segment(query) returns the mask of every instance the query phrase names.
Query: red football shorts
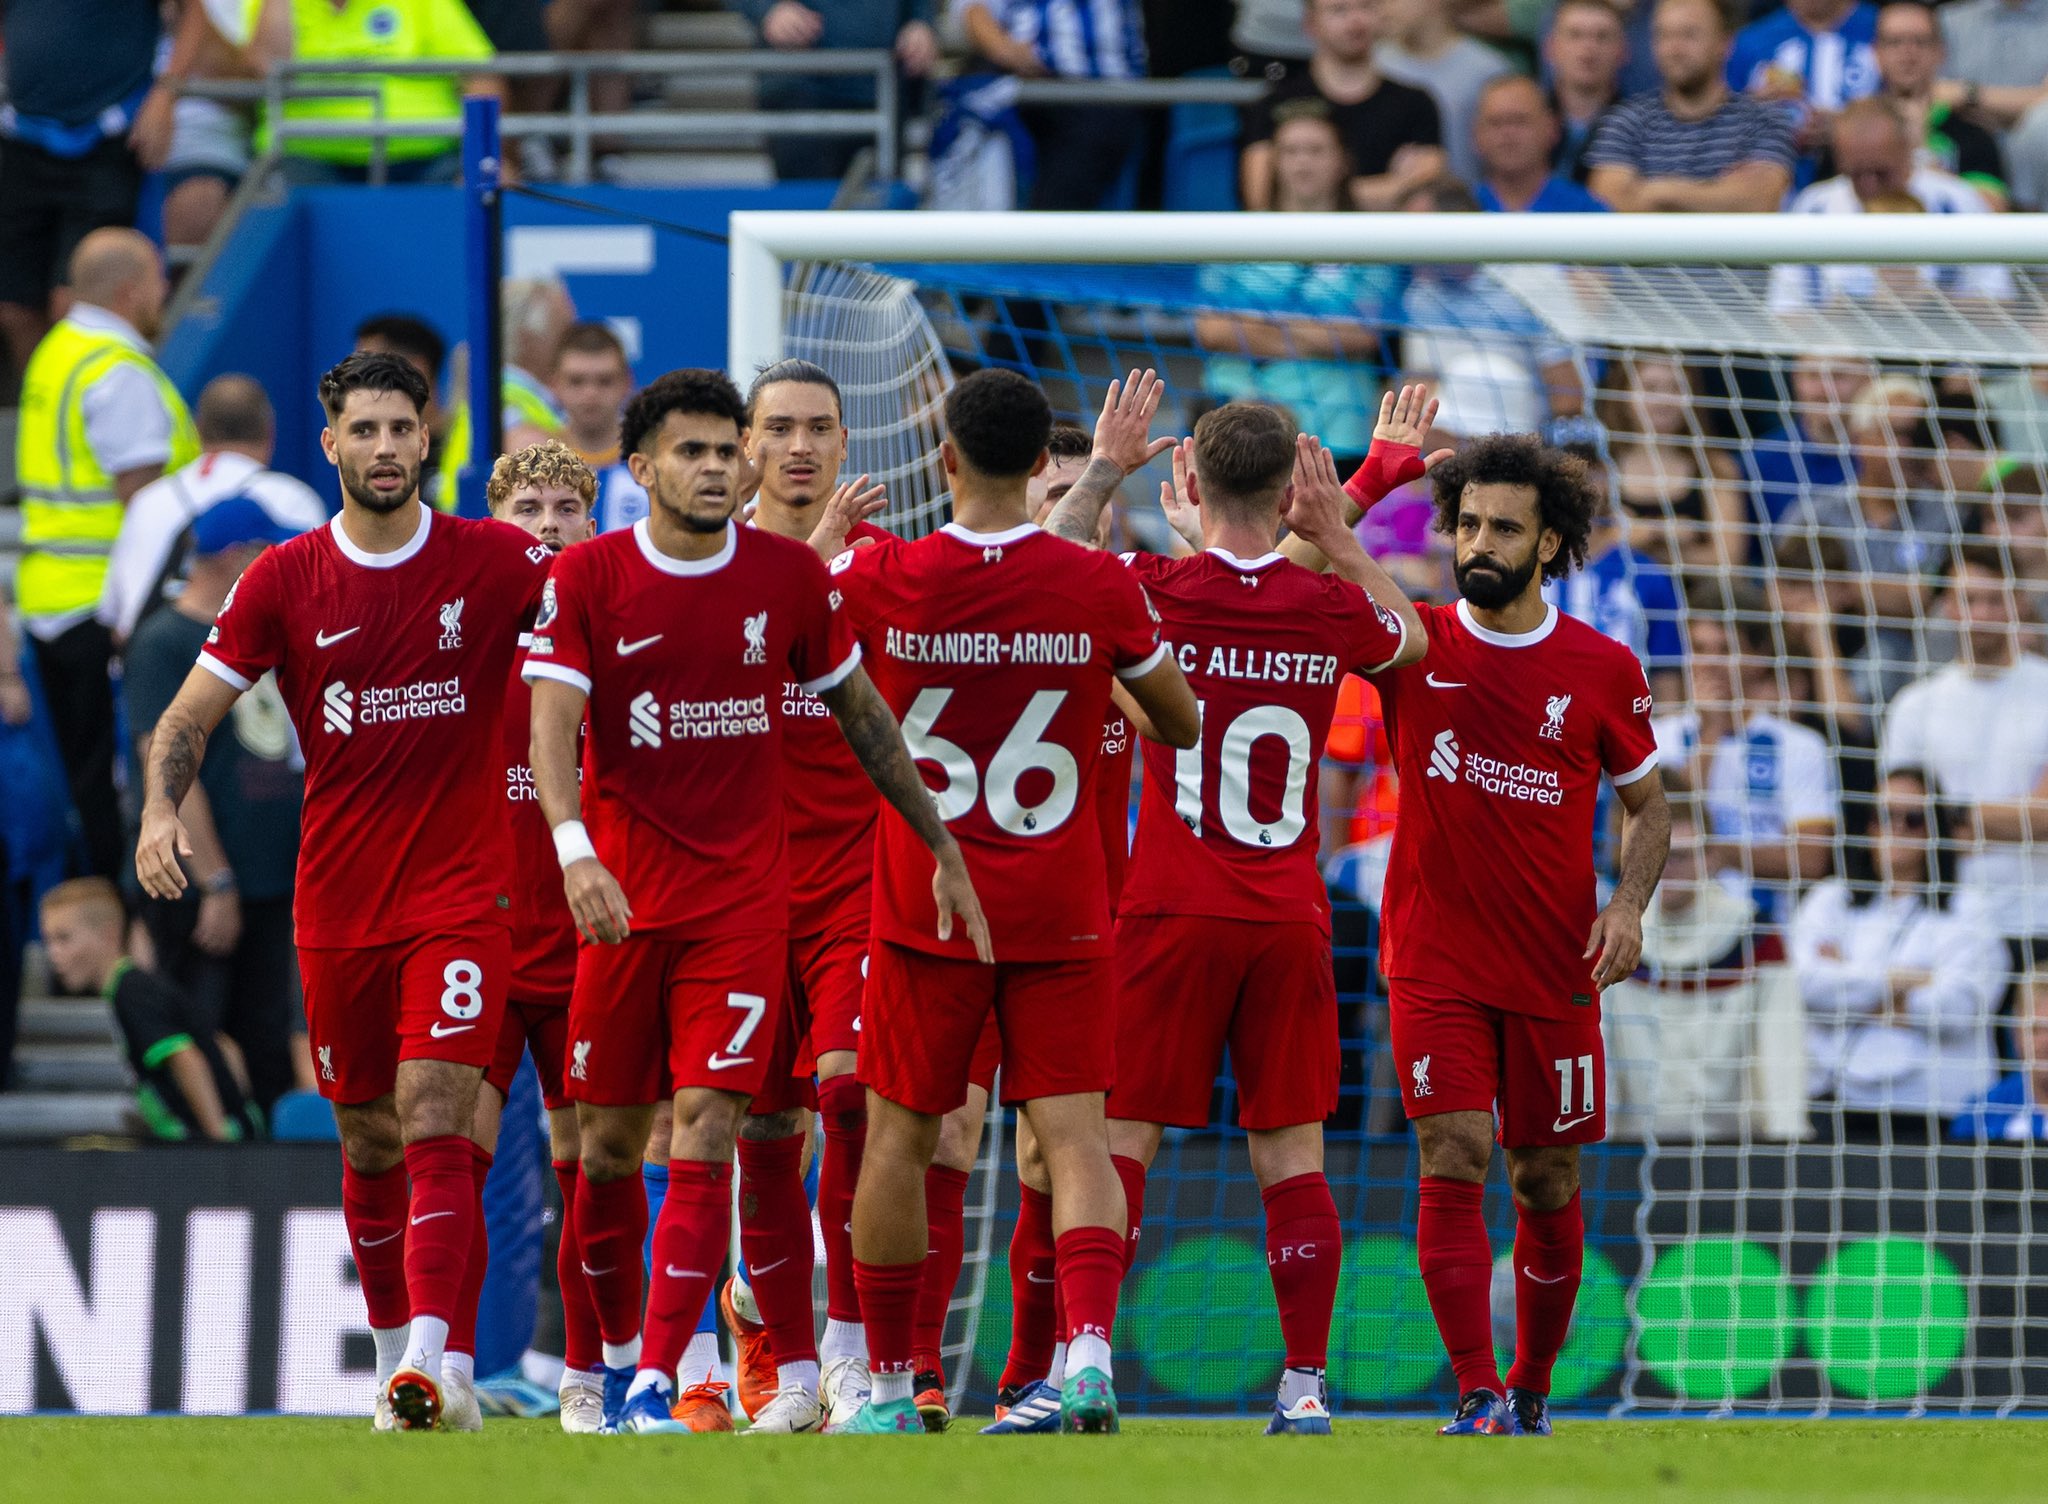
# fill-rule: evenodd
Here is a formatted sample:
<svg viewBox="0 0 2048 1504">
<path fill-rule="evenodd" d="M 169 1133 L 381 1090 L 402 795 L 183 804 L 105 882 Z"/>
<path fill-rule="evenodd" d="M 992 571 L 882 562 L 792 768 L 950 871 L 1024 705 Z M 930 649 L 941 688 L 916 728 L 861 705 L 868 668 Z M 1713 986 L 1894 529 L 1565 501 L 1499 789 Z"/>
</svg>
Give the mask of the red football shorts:
<svg viewBox="0 0 2048 1504">
<path fill-rule="evenodd" d="M 506 1004 L 493 1059 L 484 1078 L 504 1098 L 508 1097 L 523 1054 L 530 1048 L 542 1089 L 544 1106 L 551 1111 L 568 1105 L 563 1081 L 568 1045 L 568 995 L 540 1001 L 511 999 Z"/>
<path fill-rule="evenodd" d="M 511 934 L 504 924 L 485 919 L 382 946 L 339 948 L 299 947 L 309 1042 L 320 1092 L 329 1100 L 347 1104 L 367 1103 L 393 1091 L 399 1061 L 431 1058 L 485 1069 L 492 1061 L 501 1024 L 510 969 Z"/>
<path fill-rule="evenodd" d="M 1504 1010 L 1424 985 L 1395 980 L 1391 990 L 1391 1044 L 1408 1118 L 1454 1111 L 1497 1111 L 1499 1141 L 1506 1148 L 1593 1143 L 1605 1138 L 1605 1052 L 1597 1014 L 1589 1007 L 1584 1018 L 1560 1020 Z"/>
<path fill-rule="evenodd" d="M 1212 1093 L 1227 1047 L 1239 1098 L 1239 1123 L 1250 1131 L 1322 1122 L 1337 1106 L 1340 1069 L 1338 1017 L 1330 937 L 1315 924 L 1241 920 L 1188 915 L 1122 917 L 1115 933 L 1117 1078 L 1108 1102 L 1109 1117 L 1192 1128 L 1208 1125 Z"/>
<path fill-rule="evenodd" d="M 790 1059 L 781 1043 L 787 937 L 782 931 L 756 931 L 694 939 L 634 934 L 618 944 L 582 945 L 569 1014 L 569 1049 L 565 1085 L 570 1100 L 608 1106 L 634 1106 L 655 1103 L 684 1088 L 708 1088 L 751 1097 L 762 1091 L 777 1058 Z"/>
<path fill-rule="evenodd" d="M 1002 962 L 992 965 L 934 955 L 877 940 L 871 950 L 858 1078 L 887 1099 L 919 1113 L 940 1115 L 964 1104 L 987 1018 L 994 1013 L 1000 1046 L 1004 1101 L 1013 1103 L 1045 1097 L 1106 1091 L 1114 1077 L 1114 1038 L 1109 1024 L 1113 972 L 1108 955 L 1041 962 Z"/>
</svg>

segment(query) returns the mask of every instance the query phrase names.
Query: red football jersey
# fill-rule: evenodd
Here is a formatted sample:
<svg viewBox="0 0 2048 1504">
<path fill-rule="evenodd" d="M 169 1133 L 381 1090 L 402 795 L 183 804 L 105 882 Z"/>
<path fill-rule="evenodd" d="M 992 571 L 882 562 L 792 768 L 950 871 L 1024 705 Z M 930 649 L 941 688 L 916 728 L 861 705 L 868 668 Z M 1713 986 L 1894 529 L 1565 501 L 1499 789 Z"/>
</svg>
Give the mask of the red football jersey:
<svg viewBox="0 0 2048 1504">
<path fill-rule="evenodd" d="M 800 936 L 822 934 L 849 919 L 866 917 L 871 903 L 874 839 L 881 799 L 825 705 L 791 679 L 783 685 L 784 788 L 789 848 L 790 934 Z M 848 542 L 878 543 L 893 536 L 871 524 L 859 523 L 848 533 Z"/>
<path fill-rule="evenodd" d="M 419 531 L 408 545 L 387 554 L 366 554 L 349 542 L 339 520 L 265 552 L 249 566 L 225 603 L 199 663 L 241 690 L 273 667 L 305 752 L 307 769 L 295 909 L 298 944 L 319 948 L 383 945 L 487 914 L 510 918 L 511 841 L 500 792 L 504 687 L 514 664 L 521 625 L 532 615 L 552 555 L 510 523 L 454 518 L 421 507 Z"/>
<path fill-rule="evenodd" d="M 729 524 L 722 551 L 700 562 L 671 559 L 655 550 L 645 521 L 570 548 L 557 558 L 523 670 L 527 679 L 551 678 L 578 686 L 589 696 L 581 805 L 597 855 L 625 891 L 634 932 L 682 937 L 785 928 L 789 918 L 785 828 L 784 683 L 790 679 L 814 694 L 842 682 L 861 661 L 850 632 L 830 601 L 824 565 L 805 544 Z"/>
<path fill-rule="evenodd" d="M 1639 661 L 1628 648 L 1551 606 L 1540 629 L 1511 637 L 1479 628 L 1462 600 L 1454 607 L 1420 606 L 1431 644 L 1423 662 L 1378 677 L 1399 779 L 1400 803 L 1382 909 L 1382 966 L 1389 978 L 1426 983 L 1496 1008 L 1560 1019 L 1582 1018 L 1599 1004 L 1585 947 L 1597 911 L 1592 832 L 1601 773 L 1620 786 L 1654 773 L 1657 761 L 1649 692 Z"/>
<path fill-rule="evenodd" d="M 1203 732 L 1199 747 L 1182 751 L 1148 742 L 1137 839 L 1121 912 L 1138 915 L 1189 914 L 1248 920 L 1313 921 L 1328 930 L 1330 910 L 1318 863 L 1317 775 L 1342 679 L 1347 672 L 1376 672 L 1399 655 L 1404 637 L 1400 617 L 1353 583 L 1306 569 L 1276 552 L 1248 561 L 1215 549 L 1181 560 L 1141 554 L 1125 555 L 1161 614 L 1165 639 L 1202 704 Z"/>
<path fill-rule="evenodd" d="M 506 693 L 503 731 L 505 795 L 513 845 L 512 879 L 513 969 L 509 995 L 522 1003 L 566 1002 L 574 978 L 578 937 L 564 891 L 562 875 L 548 822 L 541 810 L 529 762 L 531 689 L 515 662 Z M 522 633 L 519 646 L 530 647 L 531 633 Z"/>
<path fill-rule="evenodd" d="M 950 523 L 927 539 L 849 550 L 832 564 L 847 615 L 866 649 L 870 674 L 903 723 L 905 738 L 964 854 L 987 918 L 998 961 L 1047 960 L 1107 953 L 1111 939 L 1100 816 L 1081 801 L 1093 799 L 1113 676 L 1138 677 L 1156 666 L 1163 654 L 1157 621 L 1136 578 L 1115 559 L 1027 527 L 981 535 Z M 937 954 L 971 957 L 974 950 L 963 926 L 944 944 L 937 939 L 931 856 L 901 817 L 891 808 L 881 814 L 873 933 L 896 944 Z"/>
<path fill-rule="evenodd" d="M 1103 728 L 1101 752 L 1095 776 L 1095 803 L 1105 862 L 1106 891 L 1111 916 L 1118 912 L 1129 863 L 1131 778 L 1135 736 L 1125 715 L 1112 704 Z"/>
</svg>

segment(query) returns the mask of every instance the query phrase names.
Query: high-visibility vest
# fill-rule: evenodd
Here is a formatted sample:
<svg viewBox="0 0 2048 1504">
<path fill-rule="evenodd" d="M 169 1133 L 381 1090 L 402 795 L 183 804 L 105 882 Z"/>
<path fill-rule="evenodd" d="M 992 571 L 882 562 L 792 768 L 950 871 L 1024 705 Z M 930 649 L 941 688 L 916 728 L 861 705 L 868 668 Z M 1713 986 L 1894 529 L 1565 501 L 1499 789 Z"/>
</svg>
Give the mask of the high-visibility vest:
<svg viewBox="0 0 2048 1504">
<path fill-rule="evenodd" d="M 546 388 L 536 378 L 514 366 L 505 368 L 501 384 L 501 423 L 506 430 L 521 425 L 532 426 L 558 438 L 566 431 L 566 419 Z M 456 509 L 458 478 L 471 461 L 476 432 L 466 400 L 454 408 L 444 434 L 437 463 L 440 479 L 434 502 L 441 510 L 452 512 Z M 487 470 L 498 456 L 492 456 L 484 462 Z"/>
<path fill-rule="evenodd" d="M 141 367 L 153 381 L 173 424 L 166 473 L 196 459 L 202 447 L 185 403 L 175 387 L 145 351 L 116 333 L 91 329 L 67 319 L 57 323 L 34 350 L 24 375 L 17 434 L 16 472 L 21 493 L 22 555 L 16 582 L 17 605 L 25 619 L 47 619 L 91 611 L 100 601 L 111 550 L 121 527 L 125 507 L 90 444 L 84 409 L 85 394 L 101 379 L 124 364 Z"/>
</svg>

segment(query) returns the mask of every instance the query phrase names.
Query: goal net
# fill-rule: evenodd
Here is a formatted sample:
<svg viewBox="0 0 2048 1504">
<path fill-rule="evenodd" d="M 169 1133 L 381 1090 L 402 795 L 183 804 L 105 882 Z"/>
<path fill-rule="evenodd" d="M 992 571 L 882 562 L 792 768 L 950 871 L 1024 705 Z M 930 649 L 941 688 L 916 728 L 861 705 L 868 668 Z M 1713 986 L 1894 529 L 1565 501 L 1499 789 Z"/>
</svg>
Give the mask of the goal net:
<svg viewBox="0 0 2048 1504">
<path fill-rule="evenodd" d="M 1555 588 L 1559 606 L 1633 647 L 1649 672 L 1675 826 L 1671 864 L 1647 919 L 1644 968 L 1604 997 L 1610 1141 L 1583 1156 L 1588 1256 L 1556 1401 L 1615 1413 L 2008 1411 L 2048 1406 L 2048 1242 L 2033 1141 L 2048 1087 L 2048 811 L 2048 666 L 2040 658 L 2048 582 L 2048 284 L 2007 222 L 1621 218 L 1559 223 L 1512 216 L 1093 216 L 1044 227 L 1047 217 L 734 216 L 734 367 L 802 353 L 847 385 L 853 470 L 889 481 L 895 527 L 921 533 L 945 518 L 937 407 L 952 378 L 1003 365 L 1041 381 L 1061 418 L 1088 426 L 1110 378 L 1149 364 L 1170 382 L 1158 432 L 1185 432 L 1207 406 L 1244 398 L 1280 403 L 1343 457 L 1364 453 L 1380 393 L 1399 379 L 1429 379 L 1442 401 L 1440 442 L 1504 429 L 1537 431 L 1587 461 L 1610 500 L 1587 569 Z M 1348 683 L 1320 780 L 1344 1040 L 1343 1104 L 1329 1126 L 1329 1169 L 1348 1237 L 1330 1374 L 1334 1402 L 1353 1410 L 1442 1410 L 1455 1396 L 1414 1260 L 1415 1158 L 1401 1115 L 1376 952 L 1378 899 L 1397 803 L 1374 691 Z M 1208 1131 L 1170 1134 L 1148 1185 L 1144 1241 L 1120 1308 L 1119 1393 L 1139 1411 L 1228 1413 L 1263 1409 L 1281 1358 L 1260 1216 L 1226 1071 Z M 1007 1143 L 978 1190 L 978 1248 L 950 1333 L 977 1401 L 991 1393 L 1009 1330 L 1004 1248 L 1017 1197 Z M 1420 599 L 1451 599 L 1448 553 L 1419 486 L 1387 500 L 1361 526 L 1367 545 Z M 1503 1353 L 1513 1345 L 1512 1207 L 1496 1173 L 1486 1204 L 1496 1252 L 1495 1329 Z M 1115 520 L 1120 547 L 1169 548 L 1155 473 L 1126 483 Z M 1616 857 L 1611 807 L 1595 833 L 1604 883 Z"/>
</svg>

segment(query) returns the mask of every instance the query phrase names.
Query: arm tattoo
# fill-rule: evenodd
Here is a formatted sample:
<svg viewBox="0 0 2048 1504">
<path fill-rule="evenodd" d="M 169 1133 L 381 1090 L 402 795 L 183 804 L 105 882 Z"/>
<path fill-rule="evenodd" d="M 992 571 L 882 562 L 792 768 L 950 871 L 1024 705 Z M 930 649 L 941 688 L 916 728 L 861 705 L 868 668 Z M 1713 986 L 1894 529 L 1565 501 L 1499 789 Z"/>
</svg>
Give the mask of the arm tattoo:
<svg viewBox="0 0 2048 1504">
<path fill-rule="evenodd" d="M 909 754 L 895 716 L 863 670 L 858 670 L 822 696 L 832 711 L 847 742 L 877 788 L 931 850 L 938 851 L 953 841 L 938 815 L 937 806 Z"/>
<path fill-rule="evenodd" d="M 205 751 L 206 734 L 174 705 L 163 714 L 151 738 L 151 753 L 147 794 L 168 799 L 174 808 L 181 806 L 195 779 Z"/>
<path fill-rule="evenodd" d="M 1109 460 L 1097 457 L 1090 460 L 1082 475 L 1055 507 L 1044 523 L 1044 530 L 1072 542 L 1090 547 L 1094 546 L 1102 510 L 1124 478 L 1121 468 Z"/>
</svg>

